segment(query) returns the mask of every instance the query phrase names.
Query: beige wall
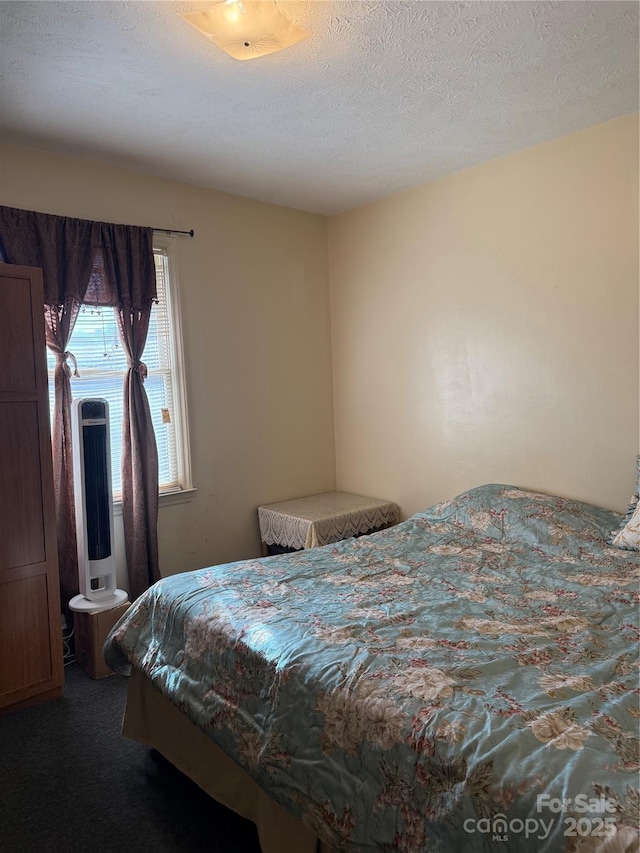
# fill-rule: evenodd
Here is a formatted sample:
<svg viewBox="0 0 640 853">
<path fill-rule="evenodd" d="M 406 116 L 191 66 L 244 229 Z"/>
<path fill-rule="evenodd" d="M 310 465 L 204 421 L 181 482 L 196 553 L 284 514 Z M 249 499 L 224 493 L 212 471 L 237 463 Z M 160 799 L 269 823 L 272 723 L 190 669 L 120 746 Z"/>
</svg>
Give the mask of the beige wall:
<svg viewBox="0 0 640 853">
<path fill-rule="evenodd" d="M 638 115 L 619 119 L 464 171 L 434 183 L 331 218 L 328 230 L 334 373 L 334 403 L 338 488 L 398 500 L 405 515 L 484 482 L 504 482 L 575 497 L 622 511 L 633 487 L 633 461 L 638 449 Z"/>
<path fill-rule="evenodd" d="M 259 539 L 256 508 L 260 504 L 333 489 L 335 482 L 327 262 L 325 218 L 75 159 L 70 159 L 8 145 L 1 151 L 0 200 L 2 204 L 70 216 L 167 228 L 195 229 L 196 238 L 176 240 L 183 328 L 194 486 L 199 490 L 190 502 L 161 507 L 159 530 L 161 568 L 164 574 L 258 555 Z"/>
<path fill-rule="evenodd" d="M 524 151 L 335 217 L 327 222 L 319 217 L 106 166 L 9 145 L 0 152 L 0 203 L 58 214 L 163 227 L 195 228 L 196 238 L 177 241 L 195 496 L 186 503 L 164 506 L 160 510 L 160 564 L 165 574 L 258 554 L 257 504 L 335 488 L 398 500 L 405 515 L 483 482 L 508 482 L 623 509 L 633 484 L 633 458 L 638 449 L 638 116 L 630 116 Z"/>
</svg>

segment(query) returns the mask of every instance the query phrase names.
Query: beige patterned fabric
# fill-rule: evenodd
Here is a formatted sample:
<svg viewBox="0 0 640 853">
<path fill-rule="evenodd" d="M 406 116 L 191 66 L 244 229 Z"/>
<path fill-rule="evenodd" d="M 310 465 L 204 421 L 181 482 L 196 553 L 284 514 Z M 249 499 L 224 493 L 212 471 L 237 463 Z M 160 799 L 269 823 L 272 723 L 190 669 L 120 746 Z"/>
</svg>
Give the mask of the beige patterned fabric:
<svg viewBox="0 0 640 853">
<path fill-rule="evenodd" d="M 614 546 L 628 550 L 640 551 L 640 501 L 636 507 L 634 513 L 624 527 L 613 536 L 612 543 Z"/>
<path fill-rule="evenodd" d="M 262 506 L 258 508 L 259 521 L 262 541 L 268 545 L 278 545 L 297 549 L 308 548 L 329 544 L 375 529 L 387 527 L 398 523 L 400 516 L 399 506 L 392 502 L 340 492 L 330 492 L 294 500 Z"/>
</svg>

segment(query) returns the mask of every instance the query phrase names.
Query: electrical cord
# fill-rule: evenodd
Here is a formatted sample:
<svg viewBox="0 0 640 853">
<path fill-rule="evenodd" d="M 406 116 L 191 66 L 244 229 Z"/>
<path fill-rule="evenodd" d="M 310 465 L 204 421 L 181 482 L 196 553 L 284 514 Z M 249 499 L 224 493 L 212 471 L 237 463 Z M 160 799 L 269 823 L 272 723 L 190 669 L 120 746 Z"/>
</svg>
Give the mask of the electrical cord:
<svg viewBox="0 0 640 853">
<path fill-rule="evenodd" d="M 75 625 L 69 634 L 66 635 L 62 634 L 63 652 L 63 661 L 65 667 L 74 662 L 75 660 L 75 655 L 71 648 L 70 643 L 74 635 Z"/>
</svg>

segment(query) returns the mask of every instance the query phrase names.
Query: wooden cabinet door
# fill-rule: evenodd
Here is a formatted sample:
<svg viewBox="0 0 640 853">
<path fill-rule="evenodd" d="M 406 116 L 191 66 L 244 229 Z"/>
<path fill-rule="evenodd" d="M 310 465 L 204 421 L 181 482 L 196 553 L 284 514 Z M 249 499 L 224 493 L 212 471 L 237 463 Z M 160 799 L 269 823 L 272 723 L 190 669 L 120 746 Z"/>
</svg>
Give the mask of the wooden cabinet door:
<svg viewBox="0 0 640 853">
<path fill-rule="evenodd" d="M 40 269 L 0 264 L 0 708 L 60 695 L 63 682 L 60 606 L 45 344 L 42 275 Z"/>
</svg>

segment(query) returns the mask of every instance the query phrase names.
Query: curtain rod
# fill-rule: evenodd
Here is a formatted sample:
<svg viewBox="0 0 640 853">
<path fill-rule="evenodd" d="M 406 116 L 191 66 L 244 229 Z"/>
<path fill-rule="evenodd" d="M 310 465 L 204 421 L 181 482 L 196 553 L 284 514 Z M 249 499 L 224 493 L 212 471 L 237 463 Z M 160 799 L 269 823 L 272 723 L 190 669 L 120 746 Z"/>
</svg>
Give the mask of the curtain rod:
<svg viewBox="0 0 640 853">
<path fill-rule="evenodd" d="M 186 235 L 192 238 L 194 237 L 194 230 L 192 229 L 187 231 L 181 230 L 169 229 L 157 228 L 153 228 L 153 231 L 162 232 L 162 233 L 178 235 Z"/>
</svg>

